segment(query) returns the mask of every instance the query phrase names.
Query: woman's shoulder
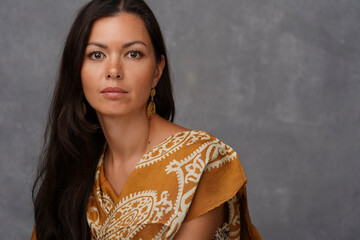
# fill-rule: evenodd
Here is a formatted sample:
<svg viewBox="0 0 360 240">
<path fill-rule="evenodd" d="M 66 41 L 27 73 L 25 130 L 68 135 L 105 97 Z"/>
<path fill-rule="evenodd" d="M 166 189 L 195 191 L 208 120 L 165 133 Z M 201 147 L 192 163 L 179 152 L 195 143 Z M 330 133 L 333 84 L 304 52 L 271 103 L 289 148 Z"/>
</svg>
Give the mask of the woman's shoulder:
<svg viewBox="0 0 360 240">
<path fill-rule="evenodd" d="M 150 129 L 154 129 L 154 132 L 161 138 L 166 138 L 171 136 L 177 133 L 182 132 L 189 131 L 190 129 L 184 127 L 169 121 L 163 118 L 158 115 L 155 115 L 151 123 L 150 128 Z"/>
<path fill-rule="evenodd" d="M 198 158 L 194 156 L 201 156 L 200 159 L 207 159 L 206 162 L 211 162 L 215 160 L 219 160 L 221 158 L 227 158 L 231 156 L 231 158 L 237 158 L 237 153 L 230 146 L 224 143 L 219 139 L 214 136 L 210 133 L 204 130 L 186 130 L 184 131 L 180 131 L 168 137 L 166 141 L 164 141 L 166 146 L 170 146 L 176 149 L 176 152 L 183 157 L 188 156 L 188 158 L 192 158 L 195 160 Z"/>
<path fill-rule="evenodd" d="M 207 131 L 206 130 L 198 129 L 194 130 L 188 129 L 186 130 L 177 132 L 169 138 L 174 138 L 174 141 L 177 141 L 178 138 L 183 138 L 187 143 L 188 146 L 193 145 L 194 147 L 203 148 L 207 148 L 211 147 L 212 148 L 216 147 L 218 149 L 228 149 L 233 151 L 233 150 L 230 146 L 226 144 L 216 137 Z"/>
<path fill-rule="evenodd" d="M 182 143 L 181 145 L 183 150 L 194 150 L 195 147 L 199 151 L 203 149 L 211 147 L 212 148 L 220 149 L 232 152 L 233 150 L 232 148 L 210 133 L 205 130 L 199 129 L 195 130 L 189 129 L 168 121 L 159 117 L 154 125 L 157 130 L 157 143 L 161 143 L 165 142 L 171 145 L 171 142 L 177 145 L 177 144 Z"/>
</svg>

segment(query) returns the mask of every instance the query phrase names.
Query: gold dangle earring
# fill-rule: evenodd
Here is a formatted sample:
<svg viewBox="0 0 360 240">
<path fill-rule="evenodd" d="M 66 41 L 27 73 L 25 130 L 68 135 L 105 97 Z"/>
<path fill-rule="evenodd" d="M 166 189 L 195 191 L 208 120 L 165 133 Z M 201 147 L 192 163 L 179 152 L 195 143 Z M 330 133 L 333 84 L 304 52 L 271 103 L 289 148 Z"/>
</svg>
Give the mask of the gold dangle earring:
<svg viewBox="0 0 360 240">
<path fill-rule="evenodd" d="M 154 97 L 156 93 L 156 92 L 155 88 L 152 88 L 151 91 L 151 99 L 147 107 L 147 116 L 149 120 L 151 120 L 155 114 L 156 112 L 156 106 L 154 101 Z"/>
</svg>

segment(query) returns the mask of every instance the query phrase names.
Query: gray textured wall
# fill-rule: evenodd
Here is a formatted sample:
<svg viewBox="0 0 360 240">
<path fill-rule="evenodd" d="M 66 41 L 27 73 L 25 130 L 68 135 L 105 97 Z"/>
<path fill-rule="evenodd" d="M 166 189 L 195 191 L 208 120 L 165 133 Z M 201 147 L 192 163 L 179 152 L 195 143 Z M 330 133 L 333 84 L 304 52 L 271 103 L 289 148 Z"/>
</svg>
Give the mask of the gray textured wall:
<svg viewBox="0 0 360 240">
<path fill-rule="evenodd" d="M 208 1 L 190 0 L 175 1 L 165 0 L 148 0 L 158 18 L 167 42 L 172 65 L 178 114 L 176 122 L 192 129 L 206 129 L 237 150 L 247 173 L 249 202 L 252 219 L 263 237 L 268 240 L 283 239 L 303 240 L 320 239 L 358 239 L 360 232 L 360 158 L 360 0 L 238 0 Z M 1 187 L 0 206 L 0 239 L 29 239 L 33 225 L 30 189 L 41 144 L 47 111 L 64 39 L 78 9 L 87 1 L 83 0 L 50 1 L 46 0 L 1 0 L 0 23 L 0 84 L 0 151 L 1 155 L 0 176 Z"/>
</svg>

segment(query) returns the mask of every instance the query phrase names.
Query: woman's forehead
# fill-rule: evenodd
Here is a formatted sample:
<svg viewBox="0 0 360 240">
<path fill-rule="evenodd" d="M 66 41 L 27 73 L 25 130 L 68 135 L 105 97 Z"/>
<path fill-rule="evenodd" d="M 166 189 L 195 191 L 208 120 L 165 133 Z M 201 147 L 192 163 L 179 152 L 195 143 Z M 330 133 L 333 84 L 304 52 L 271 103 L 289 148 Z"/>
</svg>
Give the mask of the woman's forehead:
<svg viewBox="0 0 360 240">
<path fill-rule="evenodd" d="M 137 41 L 141 41 L 148 44 L 151 44 L 151 40 L 145 25 L 142 19 L 138 15 L 130 13 L 121 13 L 114 16 L 106 17 L 96 20 L 93 25 L 91 31 L 89 38 L 89 42 L 95 41 L 105 43 L 116 43 L 123 44 L 128 42 Z"/>
</svg>

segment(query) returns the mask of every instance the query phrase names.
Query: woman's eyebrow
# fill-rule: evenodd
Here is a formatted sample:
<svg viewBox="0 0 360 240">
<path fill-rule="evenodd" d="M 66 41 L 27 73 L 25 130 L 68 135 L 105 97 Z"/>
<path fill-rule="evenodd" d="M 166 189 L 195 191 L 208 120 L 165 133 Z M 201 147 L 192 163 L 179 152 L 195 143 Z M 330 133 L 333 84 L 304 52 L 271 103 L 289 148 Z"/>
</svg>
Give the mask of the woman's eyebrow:
<svg viewBox="0 0 360 240">
<path fill-rule="evenodd" d="M 100 43 L 95 42 L 91 42 L 87 44 L 87 46 L 92 45 L 105 49 L 106 49 L 109 47 L 105 45 Z"/>
<path fill-rule="evenodd" d="M 133 41 L 128 43 L 127 43 L 122 46 L 122 48 L 127 48 L 135 44 L 141 44 L 147 47 L 147 46 L 144 42 L 140 41 Z"/>
<path fill-rule="evenodd" d="M 144 42 L 140 41 L 131 41 L 133 42 L 126 43 L 123 45 L 122 46 L 123 50 L 125 48 L 127 48 L 135 44 L 139 44 L 143 45 L 147 47 L 147 46 Z M 87 46 L 92 45 L 105 49 L 108 49 L 108 46 L 105 45 L 97 42 L 91 42 L 87 44 Z"/>
</svg>

